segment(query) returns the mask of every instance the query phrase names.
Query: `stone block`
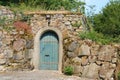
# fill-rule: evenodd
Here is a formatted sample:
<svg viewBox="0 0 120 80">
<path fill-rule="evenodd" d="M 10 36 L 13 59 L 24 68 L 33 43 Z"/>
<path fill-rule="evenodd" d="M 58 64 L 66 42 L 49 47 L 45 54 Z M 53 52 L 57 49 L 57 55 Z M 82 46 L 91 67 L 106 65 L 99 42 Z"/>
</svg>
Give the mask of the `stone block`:
<svg viewBox="0 0 120 80">
<path fill-rule="evenodd" d="M 109 61 L 109 63 L 112 59 L 114 55 L 114 47 L 112 50 L 112 47 L 108 45 L 103 46 L 101 47 L 99 52 L 98 53 L 98 60 L 105 61 Z"/>
<path fill-rule="evenodd" d="M 13 59 L 18 60 L 20 60 L 24 58 L 24 56 L 23 51 L 19 51 L 19 52 L 13 55 Z"/>
<path fill-rule="evenodd" d="M 11 49 L 7 49 L 5 50 L 4 51 L 4 55 L 5 53 L 7 58 L 12 58 L 13 56 L 13 50 Z"/>
<path fill-rule="evenodd" d="M 88 78 L 97 79 L 98 77 L 99 66 L 94 63 L 90 64 L 88 73 L 87 73 L 86 77 Z"/>
<path fill-rule="evenodd" d="M 84 77 L 85 79 L 87 72 L 88 74 L 89 69 L 89 65 L 83 67 L 83 71 L 81 77 Z"/>
<path fill-rule="evenodd" d="M 78 45 L 77 41 L 72 42 L 68 47 L 68 49 L 71 53 L 72 52 L 78 47 Z"/>
<path fill-rule="evenodd" d="M 74 74 L 76 74 L 80 75 L 81 72 L 82 74 L 83 68 L 83 67 L 79 65 L 73 65 L 74 69 Z"/>
<path fill-rule="evenodd" d="M 0 55 L 0 59 L 4 59 L 5 58 L 5 54 L 1 53 Z"/>
<path fill-rule="evenodd" d="M 67 57 L 66 61 L 64 61 L 64 67 L 65 67 L 69 65 L 70 65 L 70 61 Z"/>
<path fill-rule="evenodd" d="M 113 58 L 112 61 L 112 63 L 117 63 L 117 58 Z"/>
<path fill-rule="evenodd" d="M 83 72 L 82 77 L 85 77 L 91 79 L 98 79 L 99 75 L 98 77 L 99 66 L 94 63 L 91 64 L 86 66 L 85 65 Z"/>
<path fill-rule="evenodd" d="M 79 50 L 79 56 L 89 56 L 90 54 L 90 47 L 87 45 L 83 44 Z"/>
<path fill-rule="evenodd" d="M 110 63 L 109 68 L 111 69 L 115 69 L 117 65 L 115 64 Z"/>
<path fill-rule="evenodd" d="M 26 48 L 29 49 L 33 47 L 34 41 L 32 40 L 27 40 L 26 43 Z"/>
<path fill-rule="evenodd" d="M 15 41 L 14 41 L 13 45 L 13 49 L 17 51 L 18 51 L 22 50 L 25 46 L 26 45 L 26 41 L 23 39 L 19 39 Z"/>
<path fill-rule="evenodd" d="M 62 31 L 63 39 L 65 39 L 69 37 L 68 35 L 68 31 L 69 30 L 65 29 Z"/>
<path fill-rule="evenodd" d="M 3 41 L 2 42 L 5 44 L 10 44 L 11 42 L 11 40 L 6 38 L 1 40 Z"/>
<path fill-rule="evenodd" d="M 110 63 L 106 62 L 104 63 L 103 64 L 100 68 L 99 75 L 101 78 L 109 80 L 112 76 L 114 73 L 115 68 L 114 70 L 110 65 Z"/>
<path fill-rule="evenodd" d="M 106 52 L 99 52 L 98 55 L 98 60 L 105 61 L 111 61 L 112 59 L 112 58 L 111 54 L 110 54 Z"/>
<path fill-rule="evenodd" d="M 0 29 L 0 38 L 3 34 L 1 30 Z"/>
<path fill-rule="evenodd" d="M 76 56 L 74 52 L 67 52 L 67 56 L 70 58 L 72 58 L 76 57 Z"/>
<path fill-rule="evenodd" d="M 27 49 L 24 54 L 25 54 L 25 58 L 27 59 L 31 59 L 32 58 L 33 50 L 34 49 Z"/>
</svg>

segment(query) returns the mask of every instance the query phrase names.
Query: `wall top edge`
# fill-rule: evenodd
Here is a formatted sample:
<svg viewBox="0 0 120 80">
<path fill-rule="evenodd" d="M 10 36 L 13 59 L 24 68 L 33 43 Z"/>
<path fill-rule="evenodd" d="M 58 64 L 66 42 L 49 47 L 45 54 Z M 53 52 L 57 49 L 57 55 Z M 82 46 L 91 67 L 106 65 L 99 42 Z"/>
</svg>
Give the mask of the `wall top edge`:
<svg viewBox="0 0 120 80">
<path fill-rule="evenodd" d="M 65 11 L 38 11 L 36 12 L 25 12 L 26 15 L 32 15 L 37 14 L 41 15 L 52 14 L 50 15 L 58 14 L 71 15 L 81 15 L 83 14 L 79 12 L 75 12 Z"/>
</svg>

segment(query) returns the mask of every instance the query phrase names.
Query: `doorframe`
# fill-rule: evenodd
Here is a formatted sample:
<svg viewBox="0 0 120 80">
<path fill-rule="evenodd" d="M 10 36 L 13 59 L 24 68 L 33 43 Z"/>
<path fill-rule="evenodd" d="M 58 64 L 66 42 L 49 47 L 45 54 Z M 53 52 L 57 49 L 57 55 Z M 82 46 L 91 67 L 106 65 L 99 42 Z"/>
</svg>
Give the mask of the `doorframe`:
<svg viewBox="0 0 120 80">
<path fill-rule="evenodd" d="M 34 67 L 34 69 L 39 70 L 39 68 L 40 62 L 39 64 L 40 56 L 40 39 L 43 34 L 48 31 L 52 31 L 56 33 L 59 39 L 59 46 L 58 57 L 59 55 L 58 59 L 59 57 L 58 64 L 58 71 L 61 72 L 62 72 L 62 63 L 63 49 L 62 39 L 63 41 L 62 36 L 62 34 L 60 30 L 56 28 L 52 27 L 45 27 L 43 28 L 42 28 L 39 30 L 34 38 L 34 49 L 32 63 Z"/>
</svg>

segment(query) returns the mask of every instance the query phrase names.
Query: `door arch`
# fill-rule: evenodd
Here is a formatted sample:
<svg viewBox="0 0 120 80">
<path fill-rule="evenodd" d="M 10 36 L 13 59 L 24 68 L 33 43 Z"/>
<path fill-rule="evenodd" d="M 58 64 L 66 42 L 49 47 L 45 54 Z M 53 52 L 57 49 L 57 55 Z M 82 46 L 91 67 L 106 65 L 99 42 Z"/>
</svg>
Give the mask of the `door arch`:
<svg viewBox="0 0 120 80">
<path fill-rule="evenodd" d="M 56 33 L 52 31 L 46 31 L 48 32 L 44 32 L 40 38 L 40 54 L 39 69 L 42 70 L 58 70 L 58 65 L 59 55 L 58 57 L 59 51 L 59 41 L 58 37 Z"/>
<path fill-rule="evenodd" d="M 37 33 L 34 38 L 34 50 L 32 55 L 33 55 L 32 61 L 31 62 L 33 65 L 35 70 L 40 70 L 39 66 L 40 68 L 40 50 L 41 52 L 40 47 L 40 39 L 44 33 L 48 32 L 49 31 L 53 31 L 55 34 L 56 32 L 56 34 L 58 38 L 58 48 L 59 46 L 58 51 L 59 49 L 58 56 L 59 56 L 58 61 L 58 70 L 56 71 L 62 72 L 62 63 L 63 49 L 63 42 L 62 44 L 63 40 L 61 31 L 57 28 L 53 27 L 43 27 L 45 28 L 41 28 Z"/>
</svg>

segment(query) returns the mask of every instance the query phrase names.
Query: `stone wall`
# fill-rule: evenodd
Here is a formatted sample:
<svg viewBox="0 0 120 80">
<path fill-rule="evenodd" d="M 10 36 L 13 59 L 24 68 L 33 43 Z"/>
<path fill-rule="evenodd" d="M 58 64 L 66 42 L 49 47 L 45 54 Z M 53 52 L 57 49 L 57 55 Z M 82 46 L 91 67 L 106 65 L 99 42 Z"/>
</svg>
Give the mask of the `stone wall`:
<svg viewBox="0 0 120 80">
<path fill-rule="evenodd" d="M 33 38 L 31 39 L 26 37 L 30 37 L 26 35 L 25 36 L 24 31 L 20 30 L 22 31 L 17 31 L 13 25 L 11 21 L 15 21 L 14 20 L 16 17 L 14 13 L 15 12 L 13 12 L 6 8 L 2 6 L 0 6 L 0 71 L 18 71 L 29 70 L 33 69 L 33 66 L 30 64 L 32 56 L 33 48 Z M 22 15 L 17 14 L 20 16 Z"/>
<path fill-rule="evenodd" d="M 103 80 L 114 80 L 116 68 L 117 66 L 117 55 L 120 51 L 118 51 L 118 48 L 120 48 L 120 45 L 100 45 L 90 40 L 81 40 L 79 36 L 79 32 L 82 32 L 87 30 L 87 28 L 84 24 L 85 19 L 83 15 L 75 13 L 59 12 L 54 12 L 44 12 L 25 14 L 31 16 L 29 22 L 32 29 L 33 37 L 31 38 L 27 38 L 29 37 L 28 35 L 24 35 L 24 31 L 17 31 L 17 30 L 13 28 L 12 30 L 8 31 L 4 30 L 0 24 L 0 28 L 0 71 L 15 71 L 32 70 L 34 69 L 34 65 L 31 63 L 32 57 L 35 53 L 34 52 L 34 38 L 36 34 L 37 34 L 39 30 L 45 27 L 51 27 L 56 28 L 61 31 L 63 39 L 63 46 L 62 71 L 64 71 L 64 67 L 68 66 L 72 66 L 74 69 L 74 75 L 82 77 L 90 78 L 96 80 L 94 79 Z M 14 14 L 6 8 L 0 10 L 0 15 L 3 16 L 8 16 L 9 20 L 14 18 L 9 16 L 12 14 L 12 16 L 14 16 Z M 11 14 L 7 14 L 5 13 L 10 12 Z M 51 17 L 47 18 L 48 14 Z"/>
<path fill-rule="evenodd" d="M 86 40 L 82 41 L 80 39 L 72 40 L 71 39 L 71 38 L 64 40 L 64 44 L 66 44 L 66 46 L 64 46 L 64 58 L 63 65 L 65 66 L 69 66 L 67 65 L 73 66 L 74 70 L 74 74 L 78 76 L 84 77 L 96 80 L 96 79 L 98 80 L 102 79 L 103 80 L 113 80 L 115 76 L 115 72 L 117 64 L 117 50 L 115 46 L 109 45 L 99 45 L 95 43 L 90 40 Z"/>
</svg>

